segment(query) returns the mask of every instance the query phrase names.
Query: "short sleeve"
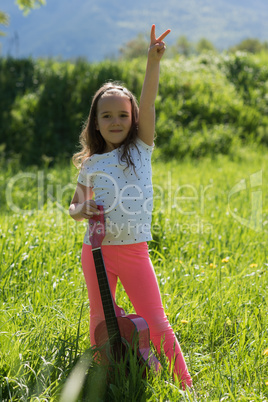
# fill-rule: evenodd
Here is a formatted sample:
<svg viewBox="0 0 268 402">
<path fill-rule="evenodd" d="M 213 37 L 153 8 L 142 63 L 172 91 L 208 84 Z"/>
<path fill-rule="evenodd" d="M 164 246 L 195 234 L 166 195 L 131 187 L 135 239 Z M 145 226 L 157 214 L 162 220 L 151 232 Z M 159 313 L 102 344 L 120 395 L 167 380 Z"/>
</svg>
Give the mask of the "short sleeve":
<svg viewBox="0 0 268 402">
<path fill-rule="evenodd" d="M 137 138 L 136 143 L 143 147 L 147 152 L 152 153 L 154 148 L 154 143 L 152 146 L 148 145 L 143 141 L 139 138 Z"/>
<path fill-rule="evenodd" d="M 91 176 L 89 172 L 89 168 L 88 168 L 84 165 L 83 164 L 79 173 L 77 181 L 81 184 L 87 187 L 92 187 Z"/>
</svg>

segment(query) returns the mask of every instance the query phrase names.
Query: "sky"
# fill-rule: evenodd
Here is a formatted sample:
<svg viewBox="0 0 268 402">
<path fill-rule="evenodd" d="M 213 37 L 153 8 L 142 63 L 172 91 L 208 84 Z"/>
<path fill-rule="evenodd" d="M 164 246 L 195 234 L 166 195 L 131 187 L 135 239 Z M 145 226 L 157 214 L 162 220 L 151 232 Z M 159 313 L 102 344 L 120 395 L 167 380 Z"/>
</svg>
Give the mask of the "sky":
<svg viewBox="0 0 268 402">
<path fill-rule="evenodd" d="M 196 42 L 202 37 L 206 37 L 220 50 L 227 48 L 248 37 L 256 37 L 263 41 L 268 39 L 268 0 L 179 0 L 164 0 L 153 0 L 136 0 L 132 3 L 127 0 L 118 0 L 114 2 L 107 0 L 47 0 L 47 5 L 34 10 L 25 17 L 22 12 L 15 4 L 15 0 L 1 0 L 0 9 L 10 15 L 10 25 L 1 29 L 8 34 L 0 39 L 2 56 L 23 57 L 59 57 L 64 59 L 82 57 L 92 61 L 98 61 L 108 57 L 116 57 L 121 46 L 141 32 L 149 34 L 152 23 L 156 24 L 158 34 L 170 27 L 172 31 L 167 40 L 167 44 L 173 44 L 180 35 L 186 35 L 190 41 Z"/>
</svg>

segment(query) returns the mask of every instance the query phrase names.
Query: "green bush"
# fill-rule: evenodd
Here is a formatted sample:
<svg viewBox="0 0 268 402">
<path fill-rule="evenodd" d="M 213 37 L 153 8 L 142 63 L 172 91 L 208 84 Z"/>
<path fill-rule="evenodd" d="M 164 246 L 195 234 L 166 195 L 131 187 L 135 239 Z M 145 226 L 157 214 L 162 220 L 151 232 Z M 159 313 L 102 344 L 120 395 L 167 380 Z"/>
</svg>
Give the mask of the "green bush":
<svg viewBox="0 0 268 402">
<path fill-rule="evenodd" d="M 208 54 L 196 57 L 164 60 L 161 66 L 161 77 L 156 106 L 157 119 L 156 130 L 157 135 L 156 142 L 158 155 L 163 158 L 192 156 L 199 157 L 220 153 L 227 154 L 242 142 L 247 143 L 253 141 L 268 145 L 268 110 L 267 85 L 268 79 L 267 58 L 262 55 L 247 55 L 242 53 L 227 55 L 216 55 Z M 139 98 L 143 82 L 146 59 L 114 61 L 105 61 L 91 64 L 81 58 L 72 63 L 67 61 L 20 59 L 0 59 L 0 145 L 5 148 L 6 156 L 19 155 L 23 164 L 40 164 L 45 156 L 54 159 L 68 158 L 77 150 L 79 134 L 88 114 L 92 97 L 97 89 L 106 81 L 111 80 L 121 81 Z"/>
</svg>

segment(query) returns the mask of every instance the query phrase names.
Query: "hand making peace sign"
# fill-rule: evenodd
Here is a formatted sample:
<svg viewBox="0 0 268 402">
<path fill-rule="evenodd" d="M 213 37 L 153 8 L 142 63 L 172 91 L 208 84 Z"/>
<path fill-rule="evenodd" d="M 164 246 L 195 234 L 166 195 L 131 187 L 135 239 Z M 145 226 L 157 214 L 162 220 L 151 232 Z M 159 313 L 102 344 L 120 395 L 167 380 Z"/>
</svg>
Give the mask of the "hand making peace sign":
<svg viewBox="0 0 268 402">
<path fill-rule="evenodd" d="M 156 39 L 155 30 L 155 26 L 153 23 L 151 30 L 151 41 L 148 56 L 149 57 L 160 61 L 166 49 L 165 42 L 163 42 L 163 39 L 169 34 L 171 30 L 169 29 L 167 30 L 161 35 L 157 38 Z"/>
</svg>

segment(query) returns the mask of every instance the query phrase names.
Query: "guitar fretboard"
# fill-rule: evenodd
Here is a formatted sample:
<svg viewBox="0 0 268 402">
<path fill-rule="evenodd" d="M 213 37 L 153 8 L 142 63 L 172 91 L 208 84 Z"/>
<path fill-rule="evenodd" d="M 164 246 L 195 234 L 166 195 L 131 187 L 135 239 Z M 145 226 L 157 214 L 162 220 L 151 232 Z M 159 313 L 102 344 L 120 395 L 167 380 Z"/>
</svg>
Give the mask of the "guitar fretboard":
<svg viewBox="0 0 268 402">
<path fill-rule="evenodd" d="M 116 316 L 114 307 L 113 300 L 110 289 L 106 271 L 101 250 L 102 249 L 92 249 L 93 255 L 99 286 L 103 307 L 105 319 L 107 327 L 107 330 L 111 346 L 113 349 L 113 346 L 121 342 L 121 337 L 119 328 Z"/>
</svg>

